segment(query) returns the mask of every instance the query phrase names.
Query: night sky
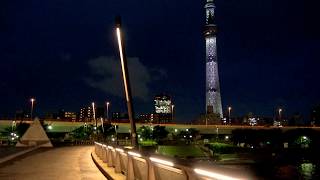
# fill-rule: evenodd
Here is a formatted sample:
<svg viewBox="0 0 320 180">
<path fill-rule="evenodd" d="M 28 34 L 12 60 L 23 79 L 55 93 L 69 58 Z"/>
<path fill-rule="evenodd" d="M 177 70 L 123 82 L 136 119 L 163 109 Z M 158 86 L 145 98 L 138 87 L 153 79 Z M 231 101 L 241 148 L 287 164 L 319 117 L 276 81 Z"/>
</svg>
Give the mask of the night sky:
<svg viewBox="0 0 320 180">
<path fill-rule="evenodd" d="M 111 111 L 126 111 L 114 25 L 115 16 L 120 15 L 122 18 L 134 98 L 135 114 L 153 112 L 153 96 L 160 93 L 166 93 L 172 96 L 175 106 L 177 121 L 190 121 L 205 111 L 205 45 L 203 36 L 204 14 L 204 0 L 186 0 L 182 1 L 164 0 L 98 0 L 94 1 L 84 0 L 52 0 L 48 1 L 38 0 L 0 0 L 0 116 L 13 116 L 16 110 L 22 109 L 29 110 L 31 96 L 36 98 L 36 113 L 56 112 L 61 108 L 71 111 L 76 111 L 94 101 L 101 106 L 106 100 L 111 101 Z M 240 116 L 252 111 L 254 115 L 273 116 L 277 108 L 283 107 L 285 117 L 299 111 L 308 120 L 311 108 L 320 102 L 320 88 L 319 81 L 320 53 L 319 2 L 312 0 L 307 1 L 289 0 L 216 0 L 216 21 L 219 31 L 217 39 L 219 68 L 223 109 L 232 105 L 232 114 Z"/>
</svg>

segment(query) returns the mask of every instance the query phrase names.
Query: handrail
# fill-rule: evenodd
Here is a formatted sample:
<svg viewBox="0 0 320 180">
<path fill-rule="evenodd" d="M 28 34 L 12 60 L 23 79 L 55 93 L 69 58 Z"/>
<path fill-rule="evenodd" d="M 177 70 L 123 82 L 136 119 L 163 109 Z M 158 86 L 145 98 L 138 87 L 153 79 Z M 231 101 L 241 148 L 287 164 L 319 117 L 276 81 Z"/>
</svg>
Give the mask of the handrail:
<svg viewBox="0 0 320 180">
<path fill-rule="evenodd" d="M 127 179 L 158 180 L 162 180 L 175 179 L 179 180 L 202 179 L 223 179 L 228 180 L 249 179 L 248 175 L 242 176 L 236 175 L 227 171 L 219 171 L 212 168 L 205 168 L 205 166 L 197 165 L 194 167 L 179 164 L 157 155 L 158 156 L 154 156 L 148 157 L 144 155 L 137 151 L 129 150 L 122 148 L 95 142 L 95 147 L 94 151 L 99 158 L 109 167 L 113 167 L 116 173 L 121 173 L 125 175 Z"/>
</svg>

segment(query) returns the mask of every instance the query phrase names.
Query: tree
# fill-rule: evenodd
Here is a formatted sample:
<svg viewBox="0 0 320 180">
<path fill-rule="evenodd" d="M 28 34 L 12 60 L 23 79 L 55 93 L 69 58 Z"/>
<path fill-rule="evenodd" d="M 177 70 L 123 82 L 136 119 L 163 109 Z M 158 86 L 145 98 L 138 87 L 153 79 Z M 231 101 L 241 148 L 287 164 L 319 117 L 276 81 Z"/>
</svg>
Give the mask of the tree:
<svg viewBox="0 0 320 180">
<path fill-rule="evenodd" d="M 154 140 L 158 142 L 163 139 L 166 138 L 169 132 L 167 131 L 165 126 L 161 126 L 157 125 L 158 126 L 153 127 L 152 136 L 154 139 Z"/>
<path fill-rule="evenodd" d="M 30 125 L 26 123 L 20 123 L 16 126 L 13 127 L 9 126 L 11 127 L 7 127 L 0 133 L 2 137 L 3 136 L 4 136 L 8 138 L 9 142 L 15 142 L 23 135 Z"/>
<path fill-rule="evenodd" d="M 151 139 L 152 139 L 152 129 L 148 126 L 143 126 L 141 127 L 137 130 L 138 136 L 144 140 Z"/>
<path fill-rule="evenodd" d="M 180 131 L 178 135 L 179 138 L 184 140 L 187 141 L 188 145 L 191 141 L 194 141 L 199 134 L 199 130 L 193 128 L 189 128 L 191 129 L 187 129 L 186 131 Z"/>
<path fill-rule="evenodd" d="M 116 133 L 117 126 L 113 126 L 112 124 L 108 123 L 109 124 L 104 124 L 102 129 L 102 125 L 98 127 L 98 133 L 102 133 L 105 138 L 109 136 L 115 135 Z"/>
<path fill-rule="evenodd" d="M 74 130 L 70 133 L 71 137 L 74 137 L 72 138 L 82 140 L 86 140 L 90 139 L 91 134 L 92 136 L 93 130 L 93 126 L 91 125 L 85 125 L 83 126 L 82 126 Z"/>
</svg>

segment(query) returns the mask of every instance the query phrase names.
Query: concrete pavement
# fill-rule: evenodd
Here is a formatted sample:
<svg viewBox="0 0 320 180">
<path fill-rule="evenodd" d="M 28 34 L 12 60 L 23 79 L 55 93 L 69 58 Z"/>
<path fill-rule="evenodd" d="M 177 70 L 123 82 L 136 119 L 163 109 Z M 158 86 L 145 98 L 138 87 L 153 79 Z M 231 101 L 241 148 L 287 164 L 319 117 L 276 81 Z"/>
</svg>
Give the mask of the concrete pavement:
<svg viewBox="0 0 320 180">
<path fill-rule="evenodd" d="M 104 176 L 95 165 L 91 157 L 91 152 L 94 146 L 74 146 L 72 147 L 66 147 L 56 148 L 36 153 L 26 157 L 16 160 L 11 163 L 4 166 L 0 167 L 0 179 L 3 180 L 32 180 L 36 179 L 47 180 L 53 180 L 57 179 L 66 180 L 75 180 L 79 179 L 88 180 L 102 180 L 106 179 Z"/>
</svg>

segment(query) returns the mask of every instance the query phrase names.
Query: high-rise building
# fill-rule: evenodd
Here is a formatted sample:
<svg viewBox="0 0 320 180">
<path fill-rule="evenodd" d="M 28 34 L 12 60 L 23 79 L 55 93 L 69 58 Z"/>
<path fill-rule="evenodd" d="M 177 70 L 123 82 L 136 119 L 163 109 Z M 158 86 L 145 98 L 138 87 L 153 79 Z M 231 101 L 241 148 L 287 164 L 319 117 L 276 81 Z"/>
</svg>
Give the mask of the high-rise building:
<svg viewBox="0 0 320 180">
<path fill-rule="evenodd" d="M 151 114 L 150 117 L 150 121 L 153 123 L 168 123 L 172 121 L 173 106 L 172 103 L 171 97 L 167 95 L 156 95 L 154 101 L 155 113 Z"/>
<path fill-rule="evenodd" d="M 205 27 L 204 34 L 206 45 L 206 110 L 207 114 L 209 114 L 213 113 L 218 114 L 222 118 L 223 114 L 222 111 L 222 107 L 220 89 L 219 81 L 218 66 L 217 56 L 216 39 L 217 28 L 215 23 L 214 22 L 214 18 L 215 6 L 213 2 L 213 0 L 207 0 L 206 5 L 205 3 L 206 19 L 206 23 Z"/>
<path fill-rule="evenodd" d="M 79 117 L 79 121 L 84 122 L 92 122 L 94 121 L 93 116 L 93 111 L 91 106 L 89 106 L 85 108 L 81 108 L 80 111 Z"/>
</svg>

